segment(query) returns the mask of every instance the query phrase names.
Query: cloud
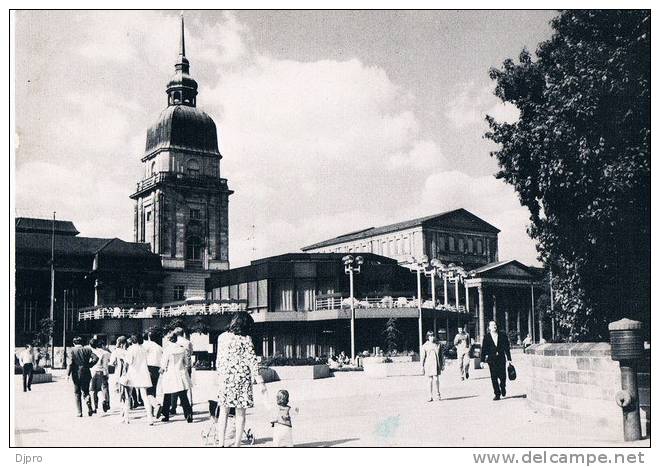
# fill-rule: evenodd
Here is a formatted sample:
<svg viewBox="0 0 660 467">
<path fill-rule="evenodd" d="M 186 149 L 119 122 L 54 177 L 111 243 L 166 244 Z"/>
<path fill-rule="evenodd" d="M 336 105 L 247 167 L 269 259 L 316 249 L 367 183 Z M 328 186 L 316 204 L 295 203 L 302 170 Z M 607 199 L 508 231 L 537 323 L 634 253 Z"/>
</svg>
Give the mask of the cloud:
<svg viewBox="0 0 660 467">
<path fill-rule="evenodd" d="M 513 188 L 492 176 L 472 176 L 456 170 L 432 173 L 426 180 L 421 197 L 422 201 L 420 211 L 430 213 L 438 211 L 440 206 L 445 210 L 464 208 L 500 229 L 499 240 L 499 260 L 518 259 L 527 264 L 537 264 L 534 244 L 525 231 L 529 222 L 529 215 L 526 209 L 520 205 L 518 198 Z"/>
<path fill-rule="evenodd" d="M 480 87 L 471 82 L 462 85 L 453 93 L 453 97 L 447 105 L 444 111 L 444 115 L 456 128 L 461 129 L 472 126 L 486 126 L 485 115 L 491 115 L 500 121 L 515 122 L 519 116 L 519 112 L 517 108 L 511 104 L 504 103 L 497 98 L 493 93 L 494 87 L 491 85 Z"/>
<path fill-rule="evenodd" d="M 186 46 L 192 74 L 201 86 L 197 105 L 212 116 L 217 124 L 223 157 L 221 172 L 235 192 L 230 199 L 230 258 L 233 266 L 245 265 L 250 259 L 282 253 L 352 230 L 390 223 L 462 206 L 501 228 L 501 258 L 510 255 L 529 261 L 524 234 L 525 215 L 511 190 L 490 176 L 472 176 L 452 169 L 441 135 L 427 133 L 417 96 L 392 79 L 384 69 L 357 58 L 301 61 L 273 57 L 252 47 L 253 33 L 231 13 L 191 13 L 186 16 Z M 16 50 L 28 58 L 26 66 L 17 68 L 17 132 L 21 143 L 16 156 L 16 205 L 19 211 L 58 212 L 58 218 L 70 218 L 85 236 L 133 238 L 133 201 L 128 198 L 144 170 L 140 162 L 147 129 L 165 105 L 164 87 L 173 70 L 178 44 L 178 16 L 160 12 L 103 12 L 70 14 L 52 11 L 49 15 L 19 15 L 18 29 L 37 30 L 46 38 L 57 38 L 56 47 L 47 41 L 48 53 L 37 47 Z M 471 84 L 460 91 L 444 113 L 458 127 L 475 126 L 486 112 L 497 113 L 497 98 Z"/>
</svg>

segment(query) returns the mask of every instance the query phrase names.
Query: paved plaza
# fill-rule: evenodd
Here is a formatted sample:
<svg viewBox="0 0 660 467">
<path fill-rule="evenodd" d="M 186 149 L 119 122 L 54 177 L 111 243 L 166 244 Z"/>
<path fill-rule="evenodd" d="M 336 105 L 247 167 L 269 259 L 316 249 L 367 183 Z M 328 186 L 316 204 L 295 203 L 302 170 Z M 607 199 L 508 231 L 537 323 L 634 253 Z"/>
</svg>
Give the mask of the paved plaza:
<svg viewBox="0 0 660 467">
<path fill-rule="evenodd" d="M 292 404 L 301 410 L 294 422 L 294 441 L 297 446 L 315 447 L 332 446 L 553 446 L 646 446 L 650 442 L 627 443 L 614 439 L 608 440 L 591 431 L 581 432 L 578 426 L 544 416 L 529 409 L 526 402 L 524 372 L 509 385 L 507 398 L 494 403 L 488 370 L 473 370 L 469 380 L 462 383 L 451 360 L 441 378 L 442 402 L 426 402 L 426 382 L 423 376 L 411 376 L 370 379 L 363 372 L 338 373 L 334 377 L 311 381 L 286 381 L 267 383 L 268 395 L 273 397 L 279 388 L 289 389 Z M 168 423 L 157 422 L 154 426 L 146 426 L 143 409 L 133 411 L 131 425 L 120 424 L 116 404 L 108 414 L 81 418 L 75 417 L 72 383 L 66 381 L 61 370 L 53 383 L 33 385 L 32 392 L 22 393 L 19 376 L 15 377 L 15 445 L 28 447 L 53 446 L 202 446 L 200 433 L 208 423 L 207 400 L 214 397 L 214 372 L 198 372 L 195 376 L 197 386 L 194 393 L 195 423 L 187 424 L 180 413 Z M 255 434 L 255 447 L 273 445 L 268 409 L 261 394 L 256 394 L 255 408 L 248 411 L 247 425 Z"/>
</svg>

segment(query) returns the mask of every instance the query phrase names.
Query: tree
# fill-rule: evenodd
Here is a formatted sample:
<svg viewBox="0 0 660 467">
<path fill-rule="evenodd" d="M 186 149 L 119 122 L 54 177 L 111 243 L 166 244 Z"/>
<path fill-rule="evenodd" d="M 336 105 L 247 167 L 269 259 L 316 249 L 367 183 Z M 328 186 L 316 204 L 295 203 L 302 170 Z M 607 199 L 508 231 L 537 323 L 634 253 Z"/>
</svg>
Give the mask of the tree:
<svg viewBox="0 0 660 467">
<path fill-rule="evenodd" d="M 208 319 L 206 316 L 200 315 L 201 316 L 196 316 L 190 330 L 192 333 L 207 334 L 210 332 L 211 327 Z"/>
<path fill-rule="evenodd" d="M 383 331 L 385 343 L 385 348 L 388 353 L 393 352 L 398 350 L 398 343 L 400 335 L 401 334 L 397 326 L 397 318 L 389 318 Z"/>
<path fill-rule="evenodd" d="M 50 358 L 49 348 L 50 340 L 53 334 L 54 324 L 53 320 L 46 318 L 42 318 L 38 323 L 37 333 L 33 342 L 33 346 L 37 349 L 39 361 L 43 360 L 48 361 Z"/>
<path fill-rule="evenodd" d="M 516 123 L 498 122 L 488 115 L 489 132 L 485 135 L 500 146 L 490 154 L 497 158 L 500 169 L 496 176 L 515 187 L 522 205 L 529 209 L 531 224 L 527 232 L 536 240 L 539 259 L 551 268 L 556 311 L 560 316 L 560 324 L 577 340 L 608 339 L 607 323 L 625 316 L 650 322 L 650 11 L 636 10 L 563 11 L 551 23 L 554 33 L 551 39 L 538 45 L 535 60 L 526 49 L 520 53 L 518 64 L 508 58 L 500 69 L 490 69 L 490 76 L 496 83 L 495 93 L 502 101 L 515 105 L 520 113 Z"/>
</svg>

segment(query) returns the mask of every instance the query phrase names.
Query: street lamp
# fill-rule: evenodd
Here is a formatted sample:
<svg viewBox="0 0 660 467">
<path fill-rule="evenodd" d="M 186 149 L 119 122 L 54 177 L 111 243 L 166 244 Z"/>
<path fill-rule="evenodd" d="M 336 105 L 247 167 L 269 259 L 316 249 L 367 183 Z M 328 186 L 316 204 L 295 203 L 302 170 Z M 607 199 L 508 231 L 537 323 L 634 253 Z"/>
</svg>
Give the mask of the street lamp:
<svg viewBox="0 0 660 467">
<path fill-rule="evenodd" d="M 428 257 L 426 255 L 422 255 L 419 259 L 412 257 L 409 263 L 412 270 L 416 272 L 417 276 L 417 288 L 418 322 L 418 327 L 419 349 L 421 356 L 421 351 L 423 343 L 422 328 L 422 313 L 421 290 L 421 274 L 426 270 L 429 263 Z"/>
<path fill-rule="evenodd" d="M 359 274 L 361 270 L 361 266 L 364 262 L 363 256 L 356 256 L 355 258 L 351 255 L 347 255 L 342 258 L 345 268 L 344 267 L 345 273 L 349 275 L 350 302 L 351 314 L 351 359 L 354 364 L 355 360 L 355 327 L 354 282 L 353 277 L 354 273 Z"/>
<path fill-rule="evenodd" d="M 435 280 L 436 274 L 444 278 L 444 270 L 447 270 L 443 264 L 439 259 L 436 258 L 431 260 L 430 264 L 431 268 L 429 269 L 424 269 L 424 275 L 431 278 L 432 301 L 433 303 L 433 308 L 436 309 L 436 297 Z M 434 312 L 434 333 L 437 333 L 437 317 Z M 445 296 L 446 294 L 446 278 L 445 280 Z"/>
</svg>

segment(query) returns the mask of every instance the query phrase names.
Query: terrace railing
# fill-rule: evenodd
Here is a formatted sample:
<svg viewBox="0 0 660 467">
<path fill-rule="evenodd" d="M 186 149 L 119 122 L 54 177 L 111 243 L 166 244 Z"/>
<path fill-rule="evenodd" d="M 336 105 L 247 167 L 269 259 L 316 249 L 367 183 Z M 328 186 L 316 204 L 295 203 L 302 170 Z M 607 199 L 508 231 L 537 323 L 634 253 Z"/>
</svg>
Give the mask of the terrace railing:
<svg viewBox="0 0 660 467">
<path fill-rule="evenodd" d="M 418 308 L 418 300 L 414 297 L 392 297 L 387 296 L 381 297 L 354 298 L 354 304 L 355 308 L 367 309 L 368 308 Z M 333 310 L 351 307 L 350 298 L 346 297 L 324 297 L 315 299 L 315 310 Z M 434 305 L 432 301 L 428 300 L 422 302 L 422 308 L 432 308 L 454 312 L 465 313 L 466 311 L 465 306 L 454 307 L 456 306 L 445 306 L 438 303 Z"/>
<path fill-rule="evenodd" d="M 232 302 L 223 302 L 209 303 L 169 305 L 158 307 L 154 306 L 140 307 L 117 307 L 101 306 L 84 308 L 79 310 L 78 315 L 79 321 L 107 319 L 112 319 L 133 318 L 137 319 L 152 318 L 162 318 L 184 316 L 211 315 L 227 313 L 232 313 L 238 311 L 245 311 L 247 306 L 246 301 L 234 301 Z"/>
</svg>

